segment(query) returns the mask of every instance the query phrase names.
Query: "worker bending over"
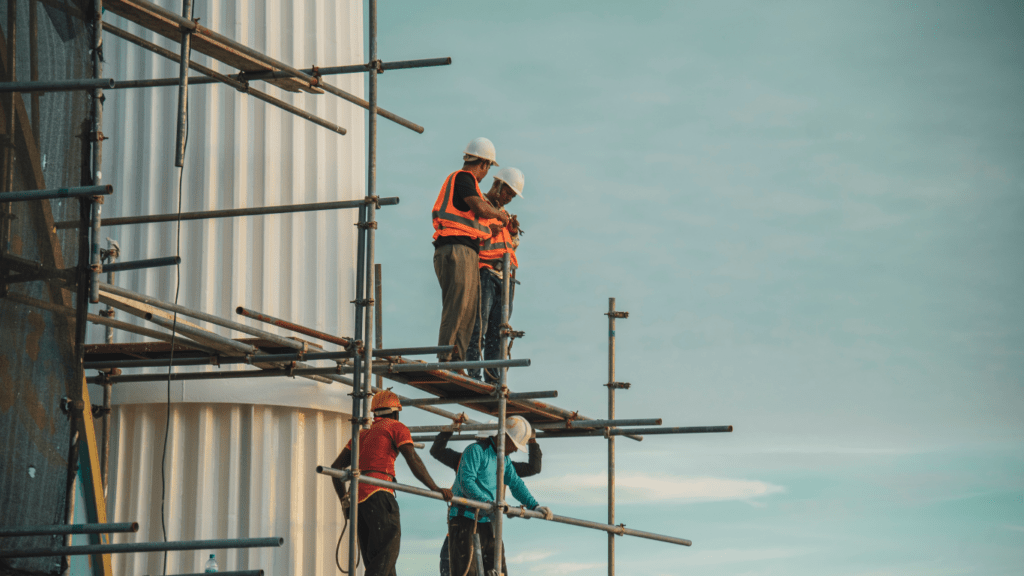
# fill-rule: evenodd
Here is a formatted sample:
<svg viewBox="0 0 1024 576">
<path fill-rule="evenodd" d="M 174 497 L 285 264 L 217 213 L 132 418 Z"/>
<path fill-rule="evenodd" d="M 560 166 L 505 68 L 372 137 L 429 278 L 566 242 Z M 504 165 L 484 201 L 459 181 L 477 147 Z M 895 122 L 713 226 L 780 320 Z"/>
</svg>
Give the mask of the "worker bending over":
<svg viewBox="0 0 1024 576">
<path fill-rule="evenodd" d="M 438 342 L 439 346 L 456 346 L 450 355 L 438 354 L 441 361 L 465 360 L 478 310 L 479 290 L 478 258 L 481 242 L 500 232 L 501 228 L 509 222 L 509 216 L 487 203 L 477 184 L 487 175 L 491 165 L 497 166 L 495 148 L 487 138 L 476 138 L 469 143 L 464 151 L 462 168 L 448 175 L 443 184 L 432 210 L 434 255 L 433 260 L 435 272 L 442 291 L 442 312 Z M 490 225 L 485 223 L 489 218 L 498 221 Z"/>
<path fill-rule="evenodd" d="M 519 244 L 519 223 L 515 215 L 511 215 L 509 224 L 502 226 L 500 232 L 483 241 L 479 253 L 480 311 L 475 323 L 466 360 L 473 361 L 480 360 L 480 351 L 483 350 L 485 360 L 502 359 L 500 340 L 502 324 L 502 297 L 504 272 L 503 267 L 503 255 L 507 253 L 510 257 L 510 281 L 509 312 L 511 316 L 516 271 L 519 266 L 515 251 Z M 516 195 L 521 197 L 524 184 L 524 174 L 516 168 L 502 168 L 496 175 L 490 190 L 485 197 L 492 207 L 505 212 L 504 208 Z M 501 368 L 484 369 L 485 380 L 493 384 L 499 381 Z M 470 369 L 468 375 L 480 380 L 480 369 Z M 487 220 L 487 224 L 500 224 L 499 220 Z"/>
<path fill-rule="evenodd" d="M 441 493 L 446 501 L 452 499 L 452 491 L 436 485 L 415 451 L 409 429 L 399 421 L 400 401 L 396 393 L 386 390 L 376 394 L 370 404 L 375 418 L 370 428 L 359 432 L 359 467 L 361 475 L 388 481 L 395 482 L 395 461 L 399 453 L 404 456 L 414 476 L 432 491 Z M 394 576 L 400 549 L 401 531 L 400 512 L 393 490 L 360 482 L 358 498 L 359 511 L 356 528 L 366 576 Z M 334 477 L 333 484 L 340 499 L 345 519 L 349 518 L 350 503 L 345 482 Z M 348 468 L 351 463 L 351 440 L 331 466 L 336 469 Z"/>
<path fill-rule="evenodd" d="M 452 435 L 453 431 L 442 431 L 436 436 L 429 453 L 436 459 L 452 469 L 457 471 L 462 457 L 461 453 L 447 447 L 448 442 Z M 520 478 L 529 477 L 540 473 L 542 466 L 542 452 L 533 432 L 528 442 L 528 450 L 529 458 L 528 462 L 512 462 L 513 467 Z M 440 576 L 451 576 L 449 553 L 449 538 L 446 534 L 440 553 Z M 477 435 L 485 440 L 488 436 L 485 431 Z"/>
<path fill-rule="evenodd" d="M 505 460 L 504 471 L 504 482 L 516 499 L 525 507 L 543 513 L 548 520 L 554 516 L 549 508 L 539 506 L 521 479 L 508 455 L 520 449 L 524 449 L 532 431 L 530 424 L 521 415 L 508 418 L 505 438 L 497 439 L 497 434 L 471 444 L 463 453 L 453 488 L 453 495 L 479 501 L 492 502 L 496 500 L 497 455 L 495 442 L 504 441 Z M 494 538 L 489 515 L 483 515 L 476 520 L 474 511 L 459 505 L 452 505 L 449 510 L 448 529 L 450 542 L 449 555 L 451 574 L 459 575 L 478 576 L 473 555 L 473 533 L 479 534 L 484 555 L 484 566 L 489 570 L 494 564 L 493 550 Z M 502 572 L 508 574 L 503 554 L 502 563 Z"/>
</svg>

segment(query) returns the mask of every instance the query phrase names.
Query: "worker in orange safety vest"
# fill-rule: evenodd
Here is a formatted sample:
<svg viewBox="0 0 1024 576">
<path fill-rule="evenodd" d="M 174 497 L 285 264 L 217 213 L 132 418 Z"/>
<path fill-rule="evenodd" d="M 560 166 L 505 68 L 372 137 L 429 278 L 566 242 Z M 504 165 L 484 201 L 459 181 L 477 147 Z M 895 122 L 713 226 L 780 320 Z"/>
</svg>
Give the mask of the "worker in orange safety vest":
<svg viewBox="0 0 1024 576">
<path fill-rule="evenodd" d="M 433 260 L 435 272 L 442 291 L 442 311 L 438 342 L 438 346 L 456 346 L 451 353 L 437 355 L 440 361 L 454 361 L 466 359 L 478 310 L 479 292 L 479 257 L 480 243 L 500 231 L 510 220 L 508 215 L 490 204 L 480 191 L 479 183 L 487 174 L 491 165 L 497 166 L 495 148 L 487 138 L 476 138 L 469 143 L 464 152 L 462 169 L 452 173 L 445 179 L 432 210 L 434 255 Z M 489 219 L 496 220 L 491 224 L 484 223 Z"/>
<path fill-rule="evenodd" d="M 516 271 L 519 265 L 516 252 L 519 242 L 519 223 L 516 215 L 511 215 L 509 224 L 502 227 L 500 232 L 483 241 L 479 255 L 480 309 L 474 328 L 467 357 L 469 361 L 480 360 L 481 349 L 486 360 L 501 360 L 500 335 L 502 320 L 502 288 L 504 275 L 503 256 L 507 253 L 510 258 L 510 281 L 509 314 L 511 315 Z M 495 177 L 491 188 L 485 197 L 492 206 L 504 212 L 504 208 L 516 195 L 521 197 L 525 181 L 522 171 L 515 168 L 502 168 Z M 484 379 L 490 383 L 498 383 L 501 369 L 484 369 Z M 480 379 L 480 369 L 469 369 L 469 377 Z M 487 225 L 500 224 L 499 220 L 487 220 Z"/>
</svg>

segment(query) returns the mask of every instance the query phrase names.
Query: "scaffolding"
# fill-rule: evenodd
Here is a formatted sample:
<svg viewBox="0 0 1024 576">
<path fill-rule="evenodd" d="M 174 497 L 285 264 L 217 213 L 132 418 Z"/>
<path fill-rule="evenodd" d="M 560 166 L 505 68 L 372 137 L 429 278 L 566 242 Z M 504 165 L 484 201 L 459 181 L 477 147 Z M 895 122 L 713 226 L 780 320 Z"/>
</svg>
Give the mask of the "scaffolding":
<svg viewBox="0 0 1024 576">
<path fill-rule="evenodd" d="M 409 427 L 418 443 L 428 441 L 440 430 L 457 432 L 451 440 L 470 440 L 477 437 L 463 432 L 492 430 L 504 438 L 507 418 L 519 414 L 531 422 L 539 438 L 605 437 L 607 441 L 607 523 L 557 516 L 547 520 L 607 532 L 609 576 L 615 572 L 615 536 L 634 536 L 690 547 L 690 540 L 631 529 L 615 522 L 616 436 L 641 441 L 644 435 L 732 432 L 732 426 L 661 427 L 662 419 L 620 419 L 616 415 L 615 392 L 632 386 L 615 380 L 615 321 L 629 316 L 608 299 L 608 417 L 599 420 L 539 400 L 558 397 L 558 391 L 511 392 L 507 384 L 508 368 L 529 366 L 530 360 L 509 358 L 510 339 L 524 336 L 510 326 L 510 274 L 503 274 L 500 360 L 465 362 L 422 362 L 405 356 L 451 352 L 451 347 L 382 348 L 381 268 L 375 261 L 376 209 L 398 204 L 399 199 L 376 196 L 377 116 L 381 116 L 420 134 L 424 128 L 378 106 L 378 76 L 382 71 L 449 65 L 450 57 L 385 63 L 377 57 L 377 0 L 368 0 L 368 59 L 364 64 L 298 69 L 206 28 L 192 18 L 192 0 L 183 0 L 180 15 L 145 0 L 94 0 L 87 13 L 59 0 L 31 0 L 92 25 L 92 78 L 17 81 L 11 52 L 11 72 L 0 85 L 0 93 L 9 94 L 12 130 L 16 98 L 52 91 L 87 91 L 91 98 L 88 169 L 89 181 L 81 187 L 45 190 L 8 191 L 0 196 L 0 207 L 6 209 L 14 201 L 43 202 L 52 198 L 78 198 L 81 217 L 52 223 L 51 231 L 78 230 L 79 264 L 69 269 L 3 254 L 2 295 L 15 302 L 75 318 L 75 351 L 81 366 L 82 386 L 70 404 L 84 436 L 88 525 L 77 527 L 35 527 L 37 534 L 98 534 L 94 545 L 7 551 L 2 556 L 91 554 L 94 574 L 111 575 L 110 554 L 142 551 L 282 545 L 282 538 L 238 539 L 227 541 L 159 542 L 112 545 L 106 535 L 132 525 L 106 523 L 104 489 L 107 482 L 111 385 L 168 380 L 298 377 L 351 387 L 351 468 L 342 471 L 320 466 L 315 472 L 348 482 L 352 525 L 358 522 L 358 485 L 363 482 L 439 500 L 440 493 L 365 476 L 359 470 L 359 431 L 370 426 L 369 397 L 383 389 L 383 377 L 429 394 L 429 398 L 400 397 L 403 404 L 447 419 L 445 425 Z M 102 198 L 115 190 L 101 182 L 103 90 L 178 86 L 176 165 L 182 167 L 189 86 L 219 82 L 343 136 L 346 129 L 250 86 L 260 80 L 289 91 L 333 95 L 368 110 L 366 192 L 360 200 L 101 219 Z M 114 263 L 119 250 L 101 248 L 102 227 L 344 209 L 358 209 L 353 337 L 331 335 L 240 306 L 237 315 L 290 331 L 299 336 L 284 336 L 113 286 L 113 272 L 180 264 L 178 257 Z M 178 78 L 128 80 L 102 77 L 102 35 L 104 31 L 179 64 Z M 456 498 L 457 503 L 490 515 L 494 534 L 494 567 L 483 567 L 477 540 L 477 567 L 502 574 L 503 517 L 544 518 L 544 514 L 508 506 L 504 498 L 504 442 L 497 442 L 496 501 L 484 502 Z M 37 281 L 76 292 L 76 306 L 7 293 L 9 284 Z M 178 54 L 102 21 L 105 9 L 181 45 Z M 367 73 L 367 100 L 327 84 L 325 75 Z M 93 431 L 87 382 L 104 387 L 102 439 Z M 119 309 L 155 325 L 151 328 L 114 320 L 109 313 L 88 314 L 88 303 Z M 238 74 L 222 74 L 190 60 L 191 49 L 238 69 Z M 454 372 L 463 368 L 498 368 L 499 380 L 493 385 Z M 454 404 L 497 418 L 495 424 L 485 424 L 436 406 Z M 107 344 L 85 346 L 86 322 L 107 326 Z M 230 340 L 178 315 L 248 334 L 251 338 Z M 111 344 L 113 328 L 158 340 L 136 344 Z M 356 574 L 357 530 L 349 531 L 349 572 Z M 122 374 L 122 370 L 167 366 L 168 374 Z M 175 367 L 218 367 L 204 372 L 170 371 Z M 299 335 L 340 348 L 333 351 Z M 231 365 L 250 366 L 254 369 L 222 370 Z M 84 370 L 97 370 L 99 374 L 86 378 Z M 203 76 L 188 76 L 191 69 Z"/>
</svg>

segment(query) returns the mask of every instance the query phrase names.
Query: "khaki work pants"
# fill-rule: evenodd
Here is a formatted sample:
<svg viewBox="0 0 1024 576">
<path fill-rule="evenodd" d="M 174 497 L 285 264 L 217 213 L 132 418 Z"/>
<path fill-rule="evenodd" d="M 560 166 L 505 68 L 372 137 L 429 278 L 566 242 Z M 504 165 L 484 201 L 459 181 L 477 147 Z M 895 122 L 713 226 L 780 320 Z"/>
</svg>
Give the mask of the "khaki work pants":
<svg viewBox="0 0 1024 576">
<path fill-rule="evenodd" d="M 457 244 L 450 244 L 436 247 L 433 260 L 435 272 L 441 288 L 442 296 L 442 312 L 438 342 L 438 346 L 455 345 L 450 357 L 451 361 L 465 360 L 478 313 L 479 289 L 478 253 L 468 246 Z M 443 361 L 447 358 L 439 354 L 439 359 Z"/>
</svg>

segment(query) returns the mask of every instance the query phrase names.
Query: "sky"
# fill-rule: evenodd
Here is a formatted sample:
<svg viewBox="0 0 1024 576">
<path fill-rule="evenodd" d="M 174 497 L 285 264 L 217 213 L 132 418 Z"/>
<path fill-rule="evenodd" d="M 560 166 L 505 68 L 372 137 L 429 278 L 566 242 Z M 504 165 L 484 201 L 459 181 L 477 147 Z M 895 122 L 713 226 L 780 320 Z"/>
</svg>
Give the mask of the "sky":
<svg viewBox="0 0 1024 576">
<path fill-rule="evenodd" d="M 499 163 L 525 172 L 524 196 L 510 205 L 524 229 L 512 325 L 526 332 L 511 354 L 533 364 L 509 372 L 512 391 L 559 390 L 557 405 L 597 418 L 607 415 L 607 298 L 631 315 L 617 324 L 617 380 L 633 384 L 616 397 L 619 418 L 661 418 L 669 426 L 734 425 L 732 434 L 660 436 L 618 441 L 618 520 L 633 528 L 691 539 L 691 548 L 626 537 L 617 539 L 618 574 L 795 575 L 1018 575 L 1024 572 L 1024 80 L 1024 5 L 1016 2 L 547 2 L 380 3 L 378 52 L 384 61 L 451 56 L 449 67 L 387 72 L 380 77 L 380 105 L 427 128 L 422 136 L 381 119 L 377 193 L 401 198 L 400 206 L 381 209 L 376 258 L 383 266 L 384 341 L 388 347 L 432 344 L 440 316 L 439 288 L 432 270 L 430 208 L 446 175 L 459 168 L 463 147 L 476 136 L 494 141 Z M 605 519 L 605 439 L 543 440 L 544 474 L 526 481 L 539 501 L 560 514 L 594 520 Z M 512 574 L 605 574 L 605 534 L 536 521 L 510 520 L 504 538 Z M 400 574 L 433 574 L 445 529 L 442 505 L 400 494 L 404 517 Z M 454 474 L 424 454 L 434 479 L 449 483 Z M 437 425 L 436 417 L 406 409 L 403 422 Z M 398 481 L 415 482 L 400 464 Z"/>
</svg>

